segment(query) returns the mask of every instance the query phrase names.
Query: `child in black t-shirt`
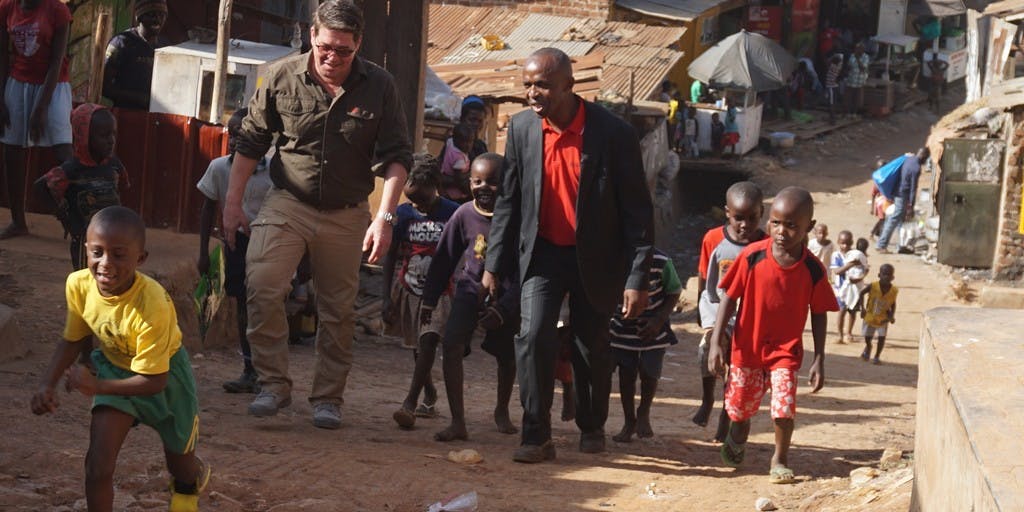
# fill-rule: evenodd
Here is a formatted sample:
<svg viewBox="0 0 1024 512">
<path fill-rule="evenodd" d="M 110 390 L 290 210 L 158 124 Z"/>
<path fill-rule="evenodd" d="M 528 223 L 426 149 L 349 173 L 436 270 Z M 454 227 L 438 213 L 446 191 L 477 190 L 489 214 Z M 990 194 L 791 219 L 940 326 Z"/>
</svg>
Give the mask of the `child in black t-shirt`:
<svg viewBox="0 0 1024 512">
<path fill-rule="evenodd" d="M 83 249 L 85 232 L 93 215 L 107 206 L 120 205 L 118 187 L 122 178 L 128 184 L 127 176 L 121 162 L 113 153 L 116 140 L 117 124 L 112 112 L 101 105 L 83 104 L 73 110 L 71 118 L 74 146 L 73 158 L 54 168 L 35 182 L 35 188 L 52 199 L 56 206 L 56 216 L 61 222 L 70 241 L 70 252 L 72 264 L 76 271 L 85 268 L 85 255 Z"/>
</svg>

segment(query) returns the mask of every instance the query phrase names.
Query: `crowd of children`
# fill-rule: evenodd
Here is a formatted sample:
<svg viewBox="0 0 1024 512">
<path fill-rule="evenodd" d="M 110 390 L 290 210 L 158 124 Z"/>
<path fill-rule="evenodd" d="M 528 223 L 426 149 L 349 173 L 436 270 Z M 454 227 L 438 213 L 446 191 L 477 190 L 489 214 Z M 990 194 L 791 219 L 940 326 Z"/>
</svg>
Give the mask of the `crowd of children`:
<svg viewBox="0 0 1024 512">
<path fill-rule="evenodd" d="M 119 450 L 133 424 L 147 424 L 160 434 L 171 479 L 171 510 L 196 510 L 211 468 L 195 455 L 199 421 L 195 382 L 172 301 L 160 284 L 136 270 L 146 259 L 145 227 L 139 215 L 116 204 L 123 168 L 112 154 L 116 123 L 104 108 L 86 103 L 74 111 L 75 158 L 48 173 L 38 184 L 53 200 L 72 240 L 71 253 L 74 270 L 66 282 L 68 312 L 63 337 L 31 402 L 33 413 L 42 414 L 56 410 L 55 388 L 64 377 L 67 387 L 94 398 L 85 490 L 90 509 L 108 509 L 113 499 L 113 474 Z M 810 315 L 814 352 L 810 368 L 812 393 L 823 387 L 827 311 L 838 311 L 839 344 L 851 341 L 855 314 L 860 313 L 865 346 L 860 358 L 879 364 L 889 324 L 895 322 L 897 290 L 893 265 L 880 265 L 877 282 L 868 284 L 868 242 L 843 229 L 832 242 L 827 225 L 814 222 L 814 203 L 806 189 L 790 187 L 778 192 L 768 213 L 767 233 L 762 230 L 763 192 L 751 181 L 731 185 L 725 196 L 726 223 L 707 232 L 701 243 L 698 294 L 699 324 L 705 328 L 698 349 L 702 394 L 693 422 L 706 427 L 713 407 L 718 377 L 724 381 L 724 402 L 715 437 L 724 463 L 736 467 L 744 461 L 751 420 L 769 388 L 776 443 L 768 473 L 772 484 L 796 481 L 788 459 L 796 408 L 797 371 L 803 362 L 802 328 Z M 463 157 L 472 130 L 457 131 L 441 159 L 417 153 L 403 193 L 409 201 L 398 208 L 393 243 L 384 262 L 383 317 L 413 352 L 415 361 L 409 391 L 392 418 L 402 429 L 414 428 L 417 417 L 436 417 L 437 390 L 430 375 L 439 345 L 451 422 L 433 437 L 442 442 L 468 439 L 463 362 L 477 333 L 483 336 L 481 348 L 497 359 L 495 425 L 501 433 L 517 433 L 508 408 L 516 376 L 515 337 L 519 322 L 519 290 L 515 275 L 506 279 L 497 298 L 481 302 L 483 263 L 504 160 L 496 153 L 481 153 L 468 163 L 464 205 L 443 197 L 445 170 L 463 171 L 446 163 L 456 150 Z M 655 249 L 649 277 L 649 306 L 638 319 L 615 315 L 609 327 L 624 416 L 622 430 L 612 438 L 619 443 L 655 435 L 650 416 L 667 349 L 678 342 L 669 319 L 683 289 L 674 265 L 667 254 Z M 252 392 L 257 385 L 245 338 L 244 234 L 238 234 L 243 244 L 227 251 L 225 275 L 229 295 L 236 298 L 240 312 L 239 333 L 245 368 L 240 378 L 223 384 L 228 392 Z M 207 251 L 214 210 L 224 195 L 231 155 L 213 161 L 197 187 L 204 195 L 199 271 L 210 267 Z M 270 180 L 249 180 L 245 204 L 254 218 Z M 571 372 L 555 371 L 564 386 L 563 420 L 573 419 Z M 230 149 L 240 121 L 242 112 L 228 123 Z M 571 324 L 560 328 L 559 337 L 571 340 Z M 83 355 L 88 356 L 88 365 L 74 364 Z"/>
</svg>

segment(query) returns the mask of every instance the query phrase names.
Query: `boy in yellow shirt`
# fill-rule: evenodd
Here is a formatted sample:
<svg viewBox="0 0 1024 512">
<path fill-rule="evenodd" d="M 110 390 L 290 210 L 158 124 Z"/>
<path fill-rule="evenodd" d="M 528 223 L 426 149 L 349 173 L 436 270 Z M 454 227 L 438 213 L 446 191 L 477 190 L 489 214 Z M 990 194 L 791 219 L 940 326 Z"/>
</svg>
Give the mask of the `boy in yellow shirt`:
<svg viewBox="0 0 1024 512">
<path fill-rule="evenodd" d="M 871 354 L 873 337 L 877 334 L 878 341 L 873 360 L 873 364 L 880 364 L 880 355 L 884 347 L 888 324 L 895 322 L 896 299 L 898 292 L 898 288 L 892 285 L 894 278 L 894 267 L 890 264 L 884 264 L 879 267 L 878 280 L 862 290 L 860 296 L 860 302 L 863 306 L 861 312 L 863 333 L 866 346 L 860 357 L 867 362 Z"/>
<path fill-rule="evenodd" d="M 87 268 L 70 274 L 66 286 L 68 313 L 63 337 L 31 402 L 33 412 L 37 415 L 55 411 L 58 405 L 55 389 L 62 376 L 66 376 L 65 388 L 93 397 L 90 444 L 86 459 L 86 495 L 89 511 L 108 511 L 113 509 L 113 477 L 117 456 L 130 429 L 139 422 L 148 425 L 158 431 L 164 446 L 167 466 L 172 478 L 170 511 L 198 511 L 198 497 L 209 479 L 211 469 L 194 454 L 198 431 L 198 410 L 194 380 L 188 355 L 181 343 L 182 337 L 171 298 L 159 283 L 135 270 L 146 260 L 144 223 L 136 213 L 126 207 L 110 206 L 93 215 L 86 233 Z M 86 367 L 73 364 L 82 349 L 80 342 L 91 336 L 98 340 L 99 346 L 91 355 L 97 374 L 93 375 Z"/>
</svg>

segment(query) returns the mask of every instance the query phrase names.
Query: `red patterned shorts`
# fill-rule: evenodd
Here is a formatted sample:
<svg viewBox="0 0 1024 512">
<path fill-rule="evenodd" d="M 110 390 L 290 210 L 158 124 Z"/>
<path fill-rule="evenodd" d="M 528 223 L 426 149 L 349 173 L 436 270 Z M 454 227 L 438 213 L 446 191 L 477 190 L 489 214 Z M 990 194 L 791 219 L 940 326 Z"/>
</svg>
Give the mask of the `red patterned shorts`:
<svg viewBox="0 0 1024 512">
<path fill-rule="evenodd" d="M 729 380 L 725 397 L 725 408 L 731 420 L 738 422 L 748 420 L 757 413 L 766 390 L 766 383 L 770 374 L 771 396 L 771 418 L 794 418 L 796 405 L 797 371 L 786 368 L 768 370 L 761 368 L 744 368 L 732 366 L 729 370 Z"/>
</svg>

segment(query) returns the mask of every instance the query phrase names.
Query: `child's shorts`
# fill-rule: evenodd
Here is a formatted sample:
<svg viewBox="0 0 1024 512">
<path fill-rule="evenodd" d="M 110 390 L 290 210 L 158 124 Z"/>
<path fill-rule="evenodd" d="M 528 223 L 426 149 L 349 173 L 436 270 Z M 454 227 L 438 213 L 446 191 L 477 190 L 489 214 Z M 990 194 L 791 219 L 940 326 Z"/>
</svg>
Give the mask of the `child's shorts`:
<svg viewBox="0 0 1024 512">
<path fill-rule="evenodd" d="M 428 334 L 436 334 L 440 336 L 444 331 L 446 322 L 451 308 L 451 303 L 449 295 L 441 295 L 438 302 L 433 311 L 430 324 L 421 328 L 420 323 L 420 317 L 421 297 L 414 294 L 396 280 L 396 284 L 393 288 L 392 295 L 397 312 L 395 324 L 386 330 L 385 334 L 396 334 L 401 336 L 403 348 L 417 349 L 422 336 Z"/>
<path fill-rule="evenodd" d="M 199 417 L 195 383 L 189 358 L 185 348 L 181 347 L 170 359 L 167 383 L 162 392 L 148 396 L 130 396 L 96 395 L 93 400 L 92 410 L 102 406 L 111 407 L 136 418 L 136 424 L 145 424 L 156 430 L 160 437 L 166 450 L 178 454 L 184 454 L 194 451 L 198 436 Z M 113 365 L 100 350 L 96 348 L 90 356 L 97 371 L 97 378 L 109 380 L 130 378 L 139 374 Z"/>
<path fill-rule="evenodd" d="M 72 144 L 72 132 L 70 120 L 72 107 L 71 85 L 67 82 L 58 82 L 55 87 L 47 113 L 47 120 L 42 138 L 38 140 L 30 140 L 29 119 L 43 89 L 43 84 L 31 84 L 8 78 L 5 89 L 4 99 L 10 122 L 0 137 L 0 142 L 7 145 L 23 147 L 50 147 L 63 144 Z"/>
<path fill-rule="evenodd" d="M 766 382 L 770 374 L 771 396 L 771 415 L 774 419 L 795 417 L 797 379 L 797 371 L 789 368 L 778 368 L 770 370 L 763 368 L 743 368 L 734 366 L 729 369 L 729 379 L 725 395 L 725 408 L 731 420 L 735 422 L 744 421 L 754 416 L 758 410 L 766 390 Z"/>
<path fill-rule="evenodd" d="M 468 350 L 478 326 L 480 308 L 475 300 L 464 298 L 455 298 L 452 303 L 444 331 L 443 345 L 447 347 L 452 346 L 461 346 L 467 349 L 465 353 L 468 355 Z M 480 347 L 486 352 L 499 360 L 506 361 L 515 360 L 515 348 L 514 339 L 519 327 L 518 318 L 505 318 L 503 324 L 496 329 L 484 331 L 484 337 Z"/>
<path fill-rule="evenodd" d="M 641 375 L 651 377 L 655 379 L 660 379 L 662 373 L 664 357 L 666 352 L 665 348 L 645 350 L 633 350 L 616 347 L 611 347 L 612 355 L 617 366 L 621 369 L 635 372 L 639 370 Z"/>
<path fill-rule="evenodd" d="M 246 298 L 247 293 L 245 284 L 246 270 L 246 256 L 249 240 L 249 236 L 240 231 L 236 232 L 235 249 L 233 250 L 225 243 L 222 248 L 224 260 L 224 291 L 227 296 L 238 298 Z"/>
<path fill-rule="evenodd" d="M 887 333 L 887 324 L 880 327 L 871 326 L 865 322 L 862 322 L 862 335 L 866 337 L 873 336 L 877 334 L 878 337 L 882 338 L 886 337 Z"/>
<path fill-rule="evenodd" d="M 740 138 L 739 133 L 735 132 L 726 132 L 723 137 L 722 142 L 722 146 L 732 146 L 738 143 Z"/>
<path fill-rule="evenodd" d="M 710 339 L 713 333 L 713 329 L 707 329 L 702 337 L 698 347 L 698 361 L 702 378 L 715 377 L 715 375 L 708 370 L 709 365 Z M 725 329 L 725 334 L 730 340 L 732 336 L 733 324 L 728 324 Z M 727 365 L 731 355 L 731 349 L 726 348 L 723 353 Z"/>
</svg>

